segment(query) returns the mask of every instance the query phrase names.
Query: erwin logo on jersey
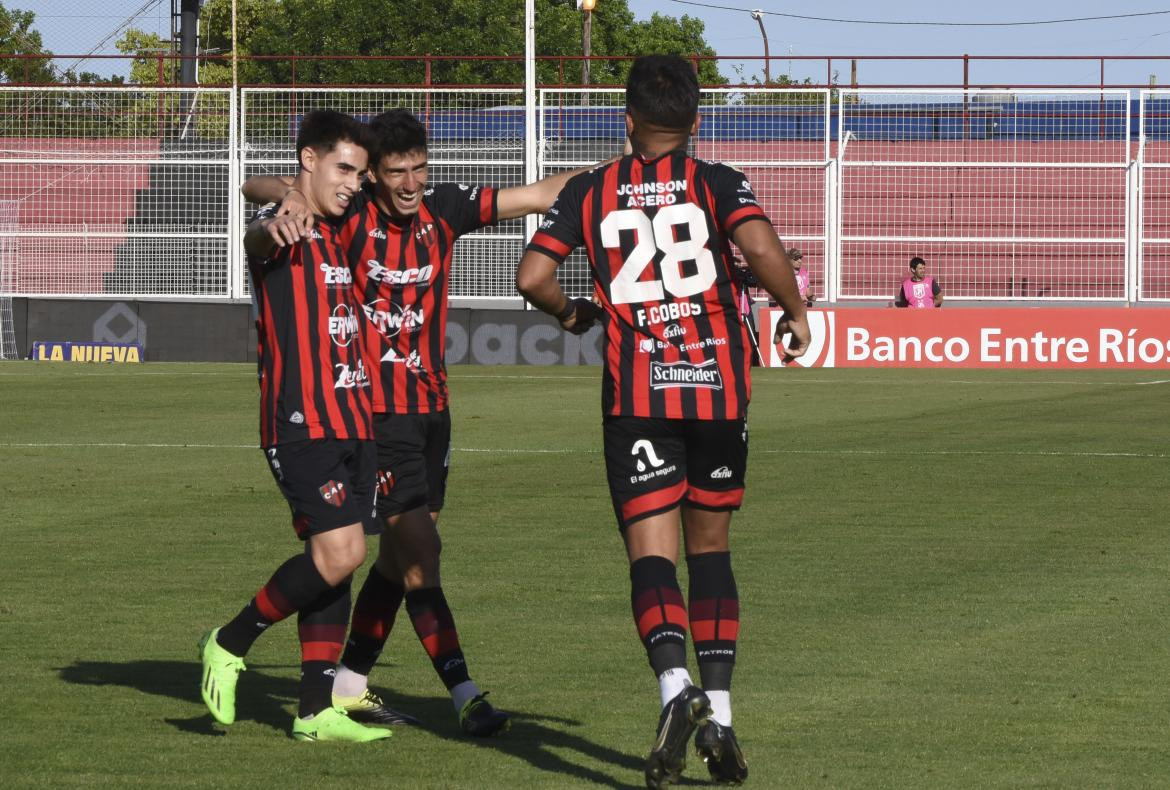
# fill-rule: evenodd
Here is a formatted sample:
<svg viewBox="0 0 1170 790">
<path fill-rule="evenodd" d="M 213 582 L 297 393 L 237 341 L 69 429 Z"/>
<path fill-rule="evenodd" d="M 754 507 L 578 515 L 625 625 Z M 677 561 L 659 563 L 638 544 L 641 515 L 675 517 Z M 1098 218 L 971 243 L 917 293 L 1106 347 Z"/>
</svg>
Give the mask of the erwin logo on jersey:
<svg viewBox="0 0 1170 790">
<path fill-rule="evenodd" d="M 342 347 L 347 346 L 352 342 L 358 331 L 358 316 L 352 312 L 347 305 L 341 304 L 334 308 L 333 313 L 328 320 L 329 335 L 335 344 Z"/>
<path fill-rule="evenodd" d="M 378 299 L 371 303 L 363 305 L 363 311 L 368 319 L 381 334 L 387 337 L 394 337 L 402 330 L 412 333 L 419 331 L 425 323 L 425 312 L 423 308 L 416 309 L 411 305 L 398 306 L 383 299 Z"/>
<path fill-rule="evenodd" d="M 697 364 L 682 362 L 667 363 L 652 361 L 650 367 L 650 387 L 656 390 L 668 388 L 690 388 L 723 389 L 722 377 L 714 359 Z"/>
</svg>

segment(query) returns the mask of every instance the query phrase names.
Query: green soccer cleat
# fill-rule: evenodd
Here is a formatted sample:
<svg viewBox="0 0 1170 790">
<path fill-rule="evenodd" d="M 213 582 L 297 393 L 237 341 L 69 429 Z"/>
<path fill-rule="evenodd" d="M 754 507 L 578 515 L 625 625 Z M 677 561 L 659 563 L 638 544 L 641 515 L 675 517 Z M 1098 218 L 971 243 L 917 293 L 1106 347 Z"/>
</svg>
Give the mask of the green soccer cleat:
<svg viewBox="0 0 1170 790">
<path fill-rule="evenodd" d="M 366 742 L 390 738 L 392 734 L 391 730 L 366 726 L 352 720 L 341 707 L 331 707 L 323 710 L 308 720 L 298 717 L 293 720 L 292 737 L 297 740 L 305 741 Z"/>
<path fill-rule="evenodd" d="M 362 696 L 344 697 L 333 694 L 332 701 L 334 706 L 344 709 L 349 717 L 355 721 L 363 723 L 383 725 L 416 725 L 420 723 L 418 719 L 408 714 L 390 708 L 378 695 L 367 689 Z"/>
<path fill-rule="evenodd" d="M 229 725 L 235 721 L 236 713 L 235 694 L 239 673 L 246 668 L 243 659 L 227 651 L 217 643 L 216 637 L 219 627 L 204 634 L 198 645 L 203 668 L 201 688 L 201 696 L 213 717 L 222 724 Z"/>
<path fill-rule="evenodd" d="M 461 728 L 465 734 L 476 737 L 489 737 L 510 728 L 510 720 L 508 714 L 495 709 L 486 699 L 487 691 L 477 695 L 464 704 L 459 715 Z"/>
</svg>

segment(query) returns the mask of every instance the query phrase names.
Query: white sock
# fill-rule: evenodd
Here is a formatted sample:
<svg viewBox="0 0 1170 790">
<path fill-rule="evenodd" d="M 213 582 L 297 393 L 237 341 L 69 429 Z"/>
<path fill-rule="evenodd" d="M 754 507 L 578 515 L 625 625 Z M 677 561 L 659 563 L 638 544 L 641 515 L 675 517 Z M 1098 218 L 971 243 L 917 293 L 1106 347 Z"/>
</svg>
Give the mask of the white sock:
<svg viewBox="0 0 1170 790">
<path fill-rule="evenodd" d="M 359 674 L 350 669 L 343 664 L 339 664 L 334 678 L 333 693 L 340 697 L 361 697 L 365 692 L 368 685 L 368 680 L 367 676 Z"/>
<path fill-rule="evenodd" d="M 712 718 L 719 724 L 725 726 L 731 726 L 732 718 L 730 695 L 730 690 L 711 690 L 706 692 L 711 704 L 712 710 Z"/>
<path fill-rule="evenodd" d="M 468 680 L 457 685 L 450 690 L 451 696 L 456 712 L 460 713 L 467 702 L 482 692 L 473 680 Z"/>
<path fill-rule="evenodd" d="M 689 686 L 694 685 L 685 667 L 667 669 L 658 678 L 662 706 L 665 707 L 668 702 Z"/>
</svg>

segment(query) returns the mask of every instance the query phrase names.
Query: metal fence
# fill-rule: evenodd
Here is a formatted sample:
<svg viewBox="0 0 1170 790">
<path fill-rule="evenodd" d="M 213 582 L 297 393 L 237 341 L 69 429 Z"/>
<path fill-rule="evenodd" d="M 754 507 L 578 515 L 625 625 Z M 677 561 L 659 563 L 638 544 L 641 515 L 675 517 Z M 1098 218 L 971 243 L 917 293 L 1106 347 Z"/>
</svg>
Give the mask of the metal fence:
<svg viewBox="0 0 1170 790">
<path fill-rule="evenodd" d="M 0 228 L 0 236 L 12 246 L 17 269 L 7 278 L 11 293 L 31 296 L 228 297 L 228 261 L 233 253 L 229 207 L 236 191 L 233 170 L 237 113 L 233 91 L 220 89 L 203 90 L 82 88 L 0 88 L 0 198 L 18 205 L 16 222 Z"/>
<path fill-rule="evenodd" d="M 1145 91 L 1135 102 L 1122 90 L 705 89 L 692 153 L 743 169 L 785 242 L 802 248 L 816 293 L 826 300 L 889 300 L 911 255 L 923 255 L 953 300 L 1170 300 L 1170 92 Z M 624 140 L 623 96 L 615 89 L 561 88 L 537 92 L 535 145 L 525 138 L 523 90 L 507 88 L 245 88 L 237 95 L 228 89 L 0 88 L 0 196 L 11 217 L 0 225 L 3 295 L 246 300 L 248 291 L 239 239 L 252 209 L 239 196 L 240 183 L 253 173 L 294 173 L 293 137 L 304 112 L 328 106 L 366 119 L 388 107 L 404 106 L 426 121 L 430 134 L 431 181 L 518 185 L 528 171 L 542 176 L 614 157 Z M 470 235 L 455 246 L 451 298 L 518 307 L 512 279 L 530 224 L 513 219 Z M 561 272 L 570 293 L 589 292 L 586 264 L 578 252 Z"/>
<path fill-rule="evenodd" d="M 1077 91 L 857 91 L 841 91 L 839 103 L 840 226 L 837 273 L 841 298 L 891 298 L 913 254 L 926 258 L 932 274 L 946 284 L 948 296 L 973 299 L 1124 300 L 1130 292 L 1127 241 L 1129 213 L 1129 101 L 1127 92 Z"/>
<path fill-rule="evenodd" d="M 1141 96 L 1140 126 L 1141 130 L 1137 159 L 1138 219 L 1138 235 L 1133 245 L 1138 267 L 1139 292 L 1142 299 L 1152 301 L 1170 301 L 1170 91 L 1144 91 Z"/>
</svg>

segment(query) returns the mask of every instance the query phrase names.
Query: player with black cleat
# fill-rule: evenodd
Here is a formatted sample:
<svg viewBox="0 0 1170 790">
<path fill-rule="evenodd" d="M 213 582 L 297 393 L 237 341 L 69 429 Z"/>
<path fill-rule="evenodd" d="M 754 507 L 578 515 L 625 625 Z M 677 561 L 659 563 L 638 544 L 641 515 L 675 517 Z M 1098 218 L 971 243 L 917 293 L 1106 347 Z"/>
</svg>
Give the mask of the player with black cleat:
<svg viewBox="0 0 1170 790">
<path fill-rule="evenodd" d="M 697 743 L 712 775 L 723 781 L 742 781 L 747 769 L 731 728 L 731 681 L 739 629 L 739 597 L 732 569 L 729 536 L 731 515 L 742 503 L 747 463 L 747 409 L 750 398 L 751 339 L 738 308 L 744 285 L 735 270 L 731 244 L 738 246 L 757 281 L 789 312 L 785 329 L 792 332 L 791 358 L 803 354 L 809 343 L 809 326 L 787 254 L 743 174 L 725 165 L 694 159 L 685 150 L 698 126 L 699 85 L 691 65 L 677 56 L 647 56 L 632 64 L 626 91 L 626 126 L 633 154 L 569 180 L 532 239 L 517 271 L 517 289 L 535 306 L 557 317 L 568 332 L 597 321 L 598 309 L 566 299 L 555 273 L 574 248 L 585 245 L 606 334 L 603 379 L 603 444 L 611 496 L 630 565 L 631 604 L 635 625 L 658 683 L 662 714 L 644 773 L 648 787 L 659 788 L 677 782 L 685 765 L 686 745 L 697 728 L 703 728 Z M 688 625 L 702 686 L 696 688 L 685 666 Z M 685 601 L 675 570 L 681 547 L 685 552 L 690 587 Z"/>
</svg>

